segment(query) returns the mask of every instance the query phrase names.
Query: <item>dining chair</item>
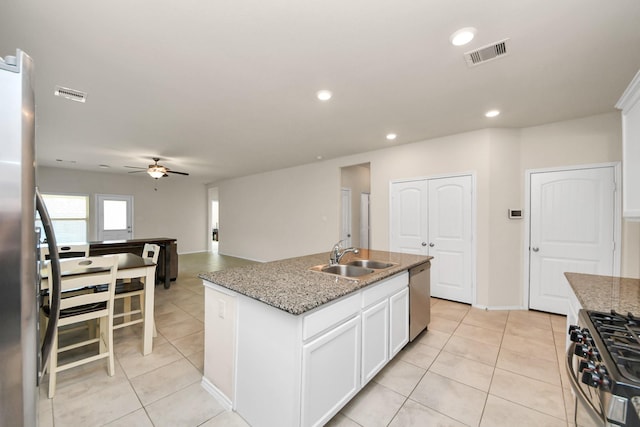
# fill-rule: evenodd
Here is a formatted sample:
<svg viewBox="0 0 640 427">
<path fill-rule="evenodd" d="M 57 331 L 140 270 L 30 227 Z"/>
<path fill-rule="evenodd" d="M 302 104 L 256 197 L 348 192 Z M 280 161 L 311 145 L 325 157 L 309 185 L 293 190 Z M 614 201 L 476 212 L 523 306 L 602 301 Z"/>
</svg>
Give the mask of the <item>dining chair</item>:
<svg viewBox="0 0 640 427">
<path fill-rule="evenodd" d="M 117 256 L 101 256 L 69 259 L 60 260 L 62 298 L 60 302 L 60 313 L 54 337 L 48 365 L 49 379 L 48 397 L 52 398 L 55 394 L 57 373 L 78 366 L 104 358 L 108 359 L 108 376 L 114 376 L 113 327 L 113 306 L 117 269 Z M 63 347 L 59 345 L 60 332 L 73 325 L 86 322 L 91 320 L 98 321 L 99 331 L 86 337 L 80 334 L 67 334 Z M 60 354 L 85 347 L 98 342 L 97 355 L 95 349 L 86 349 L 82 354 L 73 354 L 65 364 L 60 363 Z M 42 315 L 49 318 L 50 314 L 50 306 L 45 304 L 42 308 Z M 76 289 L 85 289 L 89 287 L 94 287 L 95 291 L 78 293 Z M 73 343 L 74 338 L 79 340 Z"/>
<path fill-rule="evenodd" d="M 80 257 L 88 257 L 90 250 L 90 246 L 87 242 L 86 244 L 72 244 L 58 245 L 57 249 L 59 255 L 61 259 L 65 258 Z M 46 245 L 40 246 L 40 260 L 44 261 L 49 259 L 49 249 Z"/>
<path fill-rule="evenodd" d="M 115 319 L 123 319 L 122 323 L 114 324 L 113 328 L 118 329 L 144 322 L 144 278 L 139 278 L 124 282 L 118 281 L 115 292 L 115 300 L 123 299 L 123 311 L 113 315 Z M 142 257 L 152 260 L 154 264 L 157 264 L 160 250 L 160 246 L 156 244 L 150 244 L 148 243 L 144 245 Z M 139 304 L 139 308 L 132 310 L 132 297 L 138 296 Z M 139 318 L 131 320 L 132 315 L 139 315 Z M 154 269 L 154 278 L 155 276 L 155 267 Z"/>
</svg>

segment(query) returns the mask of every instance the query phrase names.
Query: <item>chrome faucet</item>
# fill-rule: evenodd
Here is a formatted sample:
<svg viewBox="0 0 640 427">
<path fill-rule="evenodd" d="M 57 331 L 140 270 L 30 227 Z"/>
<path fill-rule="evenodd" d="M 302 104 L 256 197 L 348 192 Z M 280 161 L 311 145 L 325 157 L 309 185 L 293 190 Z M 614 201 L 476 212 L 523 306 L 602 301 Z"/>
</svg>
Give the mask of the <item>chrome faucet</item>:
<svg viewBox="0 0 640 427">
<path fill-rule="evenodd" d="M 342 258 L 346 253 L 351 252 L 355 254 L 359 254 L 359 249 L 351 247 L 352 248 L 342 248 L 342 244 L 345 240 L 341 240 L 334 245 L 330 253 L 330 259 L 329 261 L 330 265 L 334 265 L 338 264 Z"/>
</svg>

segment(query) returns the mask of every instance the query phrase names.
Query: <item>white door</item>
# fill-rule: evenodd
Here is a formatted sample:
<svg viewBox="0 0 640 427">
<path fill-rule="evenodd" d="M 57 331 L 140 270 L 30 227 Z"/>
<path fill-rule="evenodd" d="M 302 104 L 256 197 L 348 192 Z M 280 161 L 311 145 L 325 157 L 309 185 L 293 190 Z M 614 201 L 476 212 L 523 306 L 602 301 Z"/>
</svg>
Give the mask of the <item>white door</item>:
<svg viewBox="0 0 640 427">
<path fill-rule="evenodd" d="M 352 221 L 351 196 L 351 188 L 342 188 L 341 191 L 341 207 L 342 211 L 341 220 L 341 231 L 340 240 L 344 240 L 343 245 L 345 247 L 352 247 L 351 233 Z"/>
<path fill-rule="evenodd" d="M 423 255 L 430 255 L 434 257 L 431 267 L 431 296 L 467 303 L 473 303 L 472 223 L 472 175 L 459 176 L 406 182 L 393 183 L 391 188 L 390 237 L 390 251 Z"/>
<path fill-rule="evenodd" d="M 471 175 L 438 179 L 430 179 L 428 183 L 428 254 L 434 257 L 431 267 L 431 296 L 447 299 L 465 303 L 472 303 L 473 292 L 472 279 L 472 187 Z"/>
<path fill-rule="evenodd" d="M 390 247 L 393 252 L 409 253 L 421 255 L 428 255 L 427 240 L 428 235 L 427 224 L 427 180 L 412 181 L 393 183 L 391 188 L 390 235 Z"/>
<path fill-rule="evenodd" d="M 370 232 L 369 227 L 370 205 L 370 193 L 361 193 L 360 206 L 360 242 L 358 247 L 366 249 L 369 249 L 369 234 Z"/>
<path fill-rule="evenodd" d="M 133 229 L 132 225 L 133 211 L 133 196 L 125 195 L 104 195 L 96 194 L 97 205 L 98 231 L 97 236 L 99 241 L 110 240 L 128 240 L 133 238 Z"/>
<path fill-rule="evenodd" d="M 567 315 L 568 295 L 569 288 L 563 272 L 573 272 L 603 275 L 612 275 L 614 266 L 614 249 L 615 175 L 613 166 L 597 168 L 562 171 L 532 173 L 530 181 L 530 195 L 529 300 L 529 308 Z"/>
</svg>

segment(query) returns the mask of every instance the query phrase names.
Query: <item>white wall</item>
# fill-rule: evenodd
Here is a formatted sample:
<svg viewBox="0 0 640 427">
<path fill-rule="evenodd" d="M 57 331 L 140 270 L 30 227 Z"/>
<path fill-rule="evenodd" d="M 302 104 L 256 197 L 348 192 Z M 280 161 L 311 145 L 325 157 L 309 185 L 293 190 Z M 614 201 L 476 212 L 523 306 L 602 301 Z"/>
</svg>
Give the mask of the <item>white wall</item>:
<svg viewBox="0 0 640 427">
<path fill-rule="evenodd" d="M 206 251 L 210 230 L 207 234 L 208 222 L 207 190 L 203 184 L 195 184 L 185 177 L 170 177 L 156 181 L 146 176 L 135 176 L 120 174 L 80 171 L 59 168 L 39 167 L 37 171 L 37 183 L 42 193 L 81 194 L 90 195 L 90 210 L 95 201 L 95 194 L 117 194 L 134 196 L 134 238 L 153 238 L 158 237 L 177 238 L 178 253 L 198 252 Z M 95 215 L 90 211 L 90 221 L 89 240 L 96 240 L 95 225 Z"/>
<path fill-rule="evenodd" d="M 509 130 L 487 129 L 393 147 L 381 150 L 220 182 L 221 253 L 265 261 L 324 251 L 328 252 L 339 236 L 340 194 L 340 168 L 369 162 L 371 167 L 371 249 L 389 249 L 389 184 L 391 180 L 470 172 L 476 174 L 477 220 L 476 250 L 477 254 L 476 288 L 478 305 L 494 307 L 517 306 L 522 304 L 523 270 L 522 242 L 525 235 L 524 222 L 507 219 L 507 208 L 524 208 L 524 170 L 556 166 L 621 161 L 621 128 L 619 112 L 601 115 L 529 128 Z M 640 227 L 626 226 L 624 230 L 622 274 L 638 276 Z"/>
</svg>

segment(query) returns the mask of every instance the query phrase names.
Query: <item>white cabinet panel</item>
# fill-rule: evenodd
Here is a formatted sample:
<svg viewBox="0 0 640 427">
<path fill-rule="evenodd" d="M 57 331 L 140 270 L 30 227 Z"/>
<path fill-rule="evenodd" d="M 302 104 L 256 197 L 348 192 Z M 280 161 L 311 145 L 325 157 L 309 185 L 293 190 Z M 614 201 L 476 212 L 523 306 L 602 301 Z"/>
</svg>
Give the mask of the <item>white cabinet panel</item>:
<svg viewBox="0 0 640 427">
<path fill-rule="evenodd" d="M 390 338 L 390 358 L 392 358 L 408 343 L 409 337 L 409 289 L 406 287 L 392 296 L 389 301 L 390 311 L 389 332 Z"/>
<path fill-rule="evenodd" d="M 303 346 L 302 413 L 302 426 L 308 426 L 323 425 L 359 391 L 360 355 L 360 317 L 358 316 L 321 336 L 315 340 Z"/>
<path fill-rule="evenodd" d="M 384 300 L 362 312 L 362 379 L 361 386 L 363 386 L 371 380 L 386 364 L 389 359 L 389 299 Z"/>
<path fill-rule="evenodd" d="M 640 70 L 638 72 L 616 105 L 616 107 L 622 110 L 623 144 L 622 186 L 623 198 L 623 216 L 630 219 L 640 221 Z"/>
</svg>

